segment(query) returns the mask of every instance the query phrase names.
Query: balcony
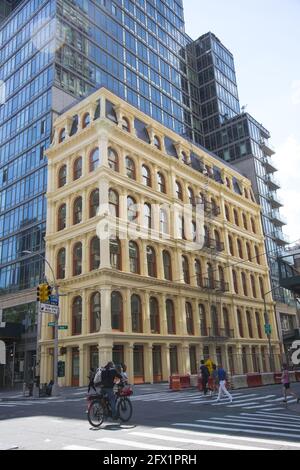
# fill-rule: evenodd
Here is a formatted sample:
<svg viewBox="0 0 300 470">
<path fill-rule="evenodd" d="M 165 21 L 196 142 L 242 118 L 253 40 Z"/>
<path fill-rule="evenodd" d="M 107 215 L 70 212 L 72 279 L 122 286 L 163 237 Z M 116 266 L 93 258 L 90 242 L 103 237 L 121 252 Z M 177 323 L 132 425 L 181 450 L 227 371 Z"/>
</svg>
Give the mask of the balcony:
<svg viewBox="0 0 300 470">
<path fill-rule="evenodd" d="M 269 213 L 269 217 L 272 221 L 275 226 L 280 227 L 287 225 L 287 219 L 283 216 L 282 216 L 278 210 L 274 210 Z"/>
<path fill-rule="evenodd" d="M 268 185 L 271 191 L 277 191 L 275 190 L 280 189 L 280 183 L 274 178 L 275 177 L 270 175 L 272 174 L 269 174 L 264 177 L 265 184 L 266 183 Z"/>
<path fill-rule="evenodd" d="M 278 230 L 274 230 L 271 235 L 274 240 L 276 241 L 277 245 L 281 246 L 285 246 L 285 245 L 289 244 L 289 239 L 282 231 L 277 229 Z"/>
<path fill-rule="evenodd" d="M 294 259 L 289 256 L 287 257 L 283 257 L 278 259 L 279 267 L 279 278 L 281 287 L 287 289 L 299 297 L 300 295 L 300 271 L 292 264 Z"/>
<path fill-rule="evenodd" d="M 262 150 L 267 156 L 271 156 L 275 154 L 276 153 L 272 145 L 267 142 L 267 141 L 262 139 L 260 142 L 260 146 Z"/>
<path fill-rule="evenodd" d="M 200 205 L 203 204 L 205 213 L 210 216 L 214 216 L 216 217 L 220 215 L 221 211 L 220 206 L 215 205 L 217 204 L 212 204 L 212 203 L 208 201 L 204 201 L 200 198 L 196 198 L 196 203 Z"/>
<path fill-rule="evenodd" d="M 204 278 L 204 280 L 203 285 L 204 289 L 213 290 L 215 291 L 224 293 L 229 292 L 229 283 L 223 281 L 215 280 L 207 278 Z"/>
<path fill-rule="evenodd" d="M 283 203 L 280 197 L 275 193 L 269 193 L 267 196 L 267 197 L 271 204 L 273 209 L 277 209 L 283 206 Z"/>
<path fill-rule="evenodd" d="M 266 170 L 266 172 L 272 174 L 278 171 L 278 170 L 275 165 L 272 158 L 270 158 L 264 157 L 262 160 L 262 164 L 263 164 Z"/>
<path fill-rule="evenodd" d="M 207 334 L 208 332 L 208 337 L 210 340 L 219 341 L 226 341 L 234 338 L 234 329 L 220 328 L 214 327 L 216 328 L 208 328 Z"/>
<path fill-rule="evenodd" d="M 203 248 L 210 249 L 217 252 L 222 252 L 225 250 L 225 246 L 223 242 L 220 242 L 214 239 L 209 238 L 205 237 L 204 244 Z"/>
</svg>

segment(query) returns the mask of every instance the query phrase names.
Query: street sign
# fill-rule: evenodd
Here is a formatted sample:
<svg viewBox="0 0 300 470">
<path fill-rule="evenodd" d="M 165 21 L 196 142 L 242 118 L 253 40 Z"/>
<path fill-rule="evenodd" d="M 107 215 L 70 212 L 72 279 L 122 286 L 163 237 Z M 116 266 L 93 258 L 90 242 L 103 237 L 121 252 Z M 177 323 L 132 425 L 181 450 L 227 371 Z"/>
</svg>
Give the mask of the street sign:
<svg viewBox="0 0 300 470">
<path fill-rule="evenodd" d="M 266 324 L 265 327 L 265 332 L 268 336 L 269 335 L 272 333 L 272 329 L 270 324 Z"/>
<path fill-rule="evenodd" d="M 55 322 L 49 322 L 48 325 L 48 327 L 55 327 Z"/>
<path fill-rule="evenodd" d="M 58 306 L 59 302 L 59 297 L 55 295 L 51 295 L 50 297 L 49 295 L 49 301 L 51 305 L 55 305 Z"/>
<path fill-rule="evenodd" d="M 51 314 L 58 315 L 59 313 L 59 307 L 57 306 L 41 303 L 40 306 L 40 313 Z"/>
<path fill-rule="evenodd" d="M 68 326 L 66 325 L 59 325 L 58 328 L 60 330 L 67 330 L 68 328 Z"/>
</svg>

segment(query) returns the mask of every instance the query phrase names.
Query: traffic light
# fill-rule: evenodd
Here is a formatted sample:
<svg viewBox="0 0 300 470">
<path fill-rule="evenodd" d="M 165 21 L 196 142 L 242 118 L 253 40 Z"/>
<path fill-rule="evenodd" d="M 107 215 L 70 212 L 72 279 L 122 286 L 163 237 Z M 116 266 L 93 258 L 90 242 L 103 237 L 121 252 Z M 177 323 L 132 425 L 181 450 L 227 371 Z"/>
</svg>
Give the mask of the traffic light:
<svg viewBox="0 0 300 470">
<path fill-rule="evenodd" d="M 48 296 L 47 301 L 51 300 L 50 299 L 50 297 L 52 293 L 52 287 L 49 285 L 47 285 L 47 298 Z"/>
<path fill-rule="evenodd" d="M 47 284 L 40 284 L 37 288 L 37 301 L 40 302 L 47 302 L 49 299 L 50 294 L 51 296 L 52 287 Z"/>
</svg>

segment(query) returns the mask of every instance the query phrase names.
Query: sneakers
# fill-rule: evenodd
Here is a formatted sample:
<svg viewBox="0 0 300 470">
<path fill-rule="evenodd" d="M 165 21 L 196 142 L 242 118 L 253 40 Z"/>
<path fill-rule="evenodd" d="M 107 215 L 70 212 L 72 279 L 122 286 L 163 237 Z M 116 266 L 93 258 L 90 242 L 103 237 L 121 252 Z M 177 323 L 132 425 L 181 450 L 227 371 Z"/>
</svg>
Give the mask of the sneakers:
<svg viewBox="0 0 300 470">
<path fill-rule="evenodd" d="M 300 396 L 297 400 L 297 404 L 299 404 L 300 402 Z"/>
</svg>

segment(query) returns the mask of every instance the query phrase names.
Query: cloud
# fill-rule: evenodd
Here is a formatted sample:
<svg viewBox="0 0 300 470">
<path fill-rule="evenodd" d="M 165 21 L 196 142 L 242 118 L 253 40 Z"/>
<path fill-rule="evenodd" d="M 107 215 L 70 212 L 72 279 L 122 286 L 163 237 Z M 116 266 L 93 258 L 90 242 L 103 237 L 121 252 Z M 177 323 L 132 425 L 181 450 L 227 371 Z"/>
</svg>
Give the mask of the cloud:
<svg viewBox="0 0 300 470">
<path fill-rule="evenodd" d="M 280 180 L 281 188 L 279 195 L 283 201 L 284 206 L 281 210 L 282 214 L 286 216 L 288 224 L 284 229 L 284 232 L 290 236 L 291 242 L 293 242 L 300 239 L 300 158 L 300 141 L 295 138 L 295 136 L 290 136 L 277 150 L 277 154 L 273 157 L 275 165 L 279 170 L 275 177 Z M 300 103 L 300 87 L 299 89 L 299 105 Z"/>
<path fill-rule="evenodd" d="M 300 80 L 294 80 L 292 83 L 292 94 L 291 98 L 293 106 L 294 105 L 299 105 L 300 103 Z"/>
</svg>

